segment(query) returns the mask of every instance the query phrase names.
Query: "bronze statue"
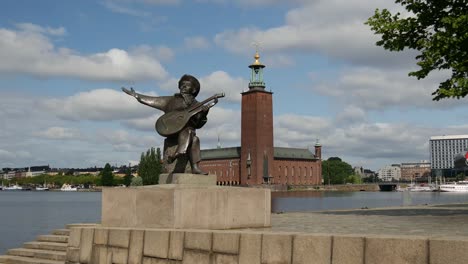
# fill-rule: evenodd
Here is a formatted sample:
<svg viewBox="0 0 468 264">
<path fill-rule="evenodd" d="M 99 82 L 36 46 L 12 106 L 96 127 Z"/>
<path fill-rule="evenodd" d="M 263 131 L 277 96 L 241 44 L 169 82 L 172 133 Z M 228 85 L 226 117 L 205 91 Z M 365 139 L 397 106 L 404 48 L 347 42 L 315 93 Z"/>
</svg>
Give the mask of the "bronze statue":
<svg viewBox="0 0 468 264">
<path fill-rule="evenodd" d="M 178 84 L 180 92 L 170 96 L 163 96 L 157 97 L 144 95 L 137 93 L 132 89 L 121 88 L 124 92 L 134 97 L 141 103 L 163 111 L 165 114 L 158 119 L 155 125 L 156 131 L 161 135 L 166 137 L 164 149 L 165 159 L 169 164 L 184 157 L 189 159 L 192 174 L 207 174 L 198 167 L 201 160 L 200 153 L 200 143 L 199 139 L 196 135 L 196 130 L 206 125 L 209 108 L 215 105 L 220 97 L 224 97 L 224 94 L 217 94 L 207 99 L 202 102 L 198 102 L 195 98 L 198 94 L 200 90 L 200 83 L 196 78 L 190 75 L 183 75 Z M 165 151 L 173 144 L 175 151 Z M 176 170 L 172 172 L 184 172 Z"/>
</svg>

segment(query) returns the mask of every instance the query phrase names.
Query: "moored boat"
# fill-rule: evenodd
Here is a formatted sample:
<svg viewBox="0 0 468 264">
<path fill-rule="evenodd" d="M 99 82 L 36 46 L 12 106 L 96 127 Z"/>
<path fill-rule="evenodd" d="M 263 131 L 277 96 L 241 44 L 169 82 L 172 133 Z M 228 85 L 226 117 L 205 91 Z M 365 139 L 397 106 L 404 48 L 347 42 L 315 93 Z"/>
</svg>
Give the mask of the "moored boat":
<svg viewBox="0 0 468 264">
<path fill-rule="evenodd" d="M 8 191 L 23 190 L 23 187 L 20 186 L 16 184 L 15 185 L 9 186 L 4 186 L 4 189 L 2 190 Z"/>
<path fill-rule="evenodd" d="M 73 187 L 69 184 L 65 184 L 67 183 L 63 184 L 60 190 L 63 191 L 77 191 L 77 188 L 75 187 Z"/>
<path fill-rule="evenodd" d="M 436 190 L 436 187 L 432 185 L 418 185 L 414 184 L 407 187 L 407 190 L 411 192 L 431 192 Z"/>
<path fill-rule="evenodd" d="M 457 182 L 444 184 L 439 185 L 439 190 L 442 192 L 453 192 L 464 193 L 468 193 L 468 181 L 461 181 Z"/>
</svg>

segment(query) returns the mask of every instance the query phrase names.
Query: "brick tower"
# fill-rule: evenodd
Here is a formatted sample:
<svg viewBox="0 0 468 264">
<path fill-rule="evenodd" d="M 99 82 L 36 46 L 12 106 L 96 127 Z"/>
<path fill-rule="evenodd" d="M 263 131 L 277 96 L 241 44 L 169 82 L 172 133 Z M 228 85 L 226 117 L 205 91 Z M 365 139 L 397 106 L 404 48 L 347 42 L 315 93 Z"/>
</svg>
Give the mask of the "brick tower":
<svg viewBox="0 0 468 264">
<path fill-rule="evenodd" d="M 240 163 L 241 167 L 240 171 L 241 181 L 241 185 L 250 185 L 261 184 L 267 181 L 272 176 L 274 148 L 273 143 L 273 122 L 272 99 L 272 92 L 265 91 L 265 84 L 263 80 L 263 69 L 265 65 L 261 64 L 259 60 L 260 57 L 257 51 L 254 57 L 255 59 L 254 63 L 248 66 L 251 70 L 251 78 L 249 84 L 249 90 L 242 93 L 241 136 L 241 159 Z"/>
</svg>

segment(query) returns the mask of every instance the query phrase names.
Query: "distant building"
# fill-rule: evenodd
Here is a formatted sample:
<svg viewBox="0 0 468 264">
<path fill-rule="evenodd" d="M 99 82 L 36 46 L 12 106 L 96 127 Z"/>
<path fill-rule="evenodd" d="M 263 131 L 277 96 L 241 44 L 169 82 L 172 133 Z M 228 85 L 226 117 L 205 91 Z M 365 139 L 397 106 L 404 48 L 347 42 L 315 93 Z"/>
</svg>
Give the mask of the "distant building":
<svg viewBox="0 0 468 264">
<path fill-rule="evenodd" d="M 430 176 L 431 174 L 431 163 L 427 161 L 420 161 L 422 162 L 406 163 L 402 163 L 401 166 L 401 179 L 409 181 L 416 180 L 420 178 L 426 178 Z"/>
<path fill-rule="evenodd" d="M 388 165 L 382 168 L 378 171 L 378 177 L 383 181 L 389 181 L 396 180 L 400 180 L 401 176 L 401 171 L 400 164 L 391 164 L 393 165 Z"/>
<path fill-rule="evenodd" d="M 273 93 L 266 90 L 263 80 L 263 71 L 264 65 L 259 62 L 260 57 L 257 51 L 254 63 L 250 65 L 251 71 L 251 77 L 248 90 L 242 93 L 241 124 L 241 147 L 221 148 L 219 143 L 218 148 L 201 150 L 202 161 L 199 166 L 205 171 L 217 175 L 217 185 L 258 185 L 267 183 L 271 184 L 292 185 L 316 185 L 322 183 L 321 143 L 315 143 L 314 154 L 308 149 L 273 147 Z"/>
<path fill-rule="evenodd" d="M 434 175 L 434 173 L 438 176 L 451 176 L 452 172 L 454 168 L 454 159 L 456 155 L 464 151 L 468 148 L 468 135 L 446 135 L 442 136 L 434 136 L 430 138 L 430 146 L 431 168 Z"/>
</svg>

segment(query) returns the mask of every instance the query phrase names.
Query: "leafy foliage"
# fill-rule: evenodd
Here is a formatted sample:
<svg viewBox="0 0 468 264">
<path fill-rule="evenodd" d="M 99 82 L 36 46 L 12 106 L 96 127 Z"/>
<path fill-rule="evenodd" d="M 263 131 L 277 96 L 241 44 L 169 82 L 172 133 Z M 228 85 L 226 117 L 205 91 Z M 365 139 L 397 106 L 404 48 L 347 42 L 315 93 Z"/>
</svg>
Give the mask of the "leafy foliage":
<svg viewBox="0 0 468 264">
<path fill-rule="evenodd" d="M 343 184 L 350 181 L 350 176 L 354 174 L 354 172 L 351 165 L 343 161 L 339 158 L 335 157 L 332 157 L 327 160 L 322 161 L 322 174 L 325 184 Z"/>
<path fill-rule="evenodd" d="M 102 186 L 113 186 L 114 184 L 114 177 L 112 171 L 112 169 L 109 163 L 106 163 L 104 168 L 102 172 L 101 173 L 101 182 Z"/>
<path fill-rule="evenodd" d="M 381 39 L 375 44 L 391 51 L 401 51 L 407 48 L 416 50 L 420 52 L 416 57 L 420 69 L 409 73 L 410 76 L 414 76 L 420 79 L 427 77 L 432 70 L 451 70 L 451 77 L 440 84 L 437 90 L 432 93 L 434 101 L 450 97 L 461 98 L 468 94 L 468 0 L 397 0 L 394 2 L 403 6 L 413 15 L 405 18 L 399 13 L 393 15 L 386 9 L 376 10 L 374 16 L 370 17 L 366 22 L 376 34 L 381 35 Z"/>
<path fill-rule="evenodd" d="M 131 182 L 133 177 L 131 173 L 131 167 L 129 167 L 126 169 L 125 176 L 123 178 L 123 184 L 126 186 L 130 186 Z"/>
<path fill-rule="evenodd" d="M 73 185 L 83 185 L 87 186 L 96 185 L 100 185 L 101 180 L 99 176 L 88 174 L 79 175 L 75 176 L 59 174 L 57 175 L 49 175 L 44 174 L 33 177 L 14 178 L 10 180 L 1 180 L 5 185 L 18 183 L 20 185 L 40 185 L 47 184 L 47 186 L 51 186 L 60 187 L 65 183 Z"/>
<path fill-rule="evenodd" d="M 131 181 L 130 186 L 141 186 L 143 185 L 143 181 L 141 177 L 137 176 L 138 177 L 133 177 Z"/>
<path fill-rule="evenodd" d="M 142 153 L 141 156 L 138 171 L 139 176 L 142 178 L 144 185 L 151 185 L 158 184 L 160 174 L 162 170 L 161 156 L 161 152 L 158 147 L 156 151 L 153 147 L 150 149 L 148 149 L 146 153 Z"/>
</svg>

